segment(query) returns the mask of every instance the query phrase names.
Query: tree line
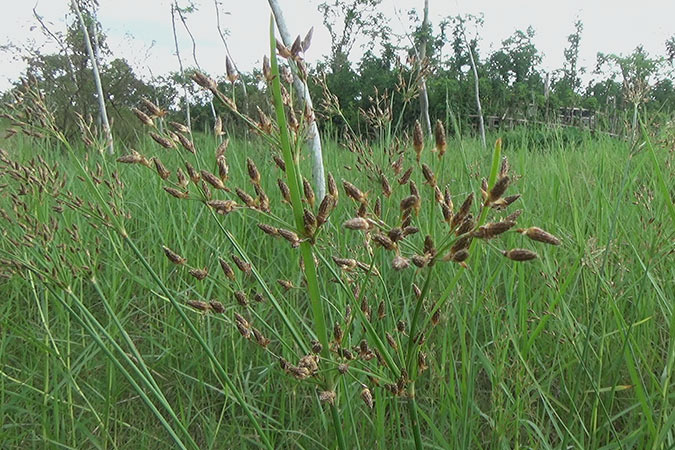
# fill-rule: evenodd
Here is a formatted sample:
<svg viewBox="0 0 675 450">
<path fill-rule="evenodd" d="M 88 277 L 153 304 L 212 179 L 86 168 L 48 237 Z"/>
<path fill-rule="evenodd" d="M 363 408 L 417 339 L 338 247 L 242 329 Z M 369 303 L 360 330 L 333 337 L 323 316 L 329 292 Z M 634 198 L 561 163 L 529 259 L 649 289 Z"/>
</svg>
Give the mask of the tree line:
<svg viewBox="0 0 675 450">
<path fill-rule="evenodd" d="M 462 15 L 448 17 L 434 24 L 428 18 L 428 0 L 421 2 L 421 9 L 408 11 L 410 30 L 402 34 L 394 33 L 380 0 L 330 0 L 318 5 L 331 39 L 330 53 L 316 64 L 309 66 L 309 90 L 323 131 L 339 136 L 350 130 L 365 136 L 376 134 L 385 122 L 396 131 L 410 130 L 417 119 L 430 129 L 430 123 L 438 119 L 462 129 L 479 132 L 479 123 L 484 116 L 509 117 L 539 122 L 556 122 L 561 108 L 583 108 L 593 114 L 600 129 L 616 133 L 627 133 L 635 129 L 638 112 L 642 111 L 659 122 L 671 121 L 675 107 L 675 87 L 673 83 L 675 52 L 675 35 L 665 42 L 663 55 L 649 55 L 641 45 L 628 55 L 598 53 L 595 67 L 582 67 L 579 60 L 579 50 L 584 38 L 582 20 L 575 21 L 567 38 L 563 67 L 548 73 L 541 68 L 542 52 L 535 46 L 535 28 L 517 29 L 490 53 L 481 46 L 481 34 L 486 24 L 481 16 Z M 49 38 L 58 43 L 58 51 L 46 54 L 38 48 L 4 46 L 6 51 L 14 51 L 26 62 L 26 75 L 35 78 L 44 92 L 60 127 L 70 133 L 77 133 L 78 117 L 100 120 L 95 79 L 86 43 L 90 43 L 95 53 L 106 105 L 116 139 L 134 139 L 139 125 L 130 111 L 144 97 L 163 107 L 176 119 L 189 122 L 194 130 L 211 130 L 216 116 L 221 116 L 231 133 L 245 132 L 239 123 L 228 119 L 228 112 L 190 82 L 189 74 L 198 68 L 198 62 L 180 58 L 177 45 L 176 51 L 182 70 L 145 79 L 138 76 L 128 62 L 110 51 L 103 28 L 96 18 L 96 1 L 80 1 L 82 22 L 73 9 L 67 29 L 62 32 L 50 30 L 36 11 L 36 20 Z M 261 71 L 239 72 L 228 56 L 228 74 L 213 74 L 248 112 L 269 108 Z M 189 34 L 188 20 L 196 5 L 180 6 L 176 0 L 171 4 L 175 35 L 177 23 L 182 23 Z M 11 102 L 14 88 L 2 94 L 4 102 Z M 226 36 L 218 22 L 218 29 L 228 52 Z M 363 54 L 357 59 L 353 55 L 360 46 Z"/>
</svg>

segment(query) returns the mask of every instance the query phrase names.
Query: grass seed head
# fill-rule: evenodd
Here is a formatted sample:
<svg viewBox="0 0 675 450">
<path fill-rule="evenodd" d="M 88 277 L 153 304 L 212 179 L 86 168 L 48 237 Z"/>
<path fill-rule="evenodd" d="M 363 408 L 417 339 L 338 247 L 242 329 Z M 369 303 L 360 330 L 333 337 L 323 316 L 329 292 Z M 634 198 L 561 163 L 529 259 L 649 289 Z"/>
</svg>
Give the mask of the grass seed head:
<svg viewBox="0 0 675 450">
<path fill-rule="evenodd" d="M 488 201 L 490 204 L 500 199 L 505 192 L 510 182 L 510 178 L 507 174 L 498 179 L 497 181 L 488 194 Z"/>
<path fill-rule="evenodd" d="M 186 191 L 181 191 L 177 189 L 171 187 L 165 186 L 163 186 L 163 189 L 168 193 L 174 197 L 180 199 L 184 199 L 188 198 L 190 192 Z"/>
<path fill-rule="evenodd" d="M 171 174 L 166 168 L 163 164 L 158 158 L 154 157 L 152 160 L 154 164 L 157 174 L 159 175 L 161 179 L 166 180 Z"/>
<path fill-rule="evenodd" d="M 282 196 L 283 201 L 290 204 L 291 202 L 290 190 L 288 186 L 282 179 L 278 179 L 277 182 L 280 191 Z"/>
<path fill-rule="evenodd" d="M 210 172 L 206 170 L 202 169 L 200 172 L 202 179 L 209 184 L 214 188 L 220 190 L 225 190 L 225 185 L 221 179 Z"/>
<path fill-rule="evenodd" d="M 208 270 L 205 268 L 200 269 L 198 268 L 193 268 L 189 270 L 190 275 L 194 277 L 196 279 L 200 281 L 204 279 L 208 276 Z"/>
<path fill-rule="evenodd" d="M 504 256 L 514 261 L 518 261 L 519 262 L 531 260 L 537 258 L 538 255 L 534 252 L 530 250 L 526 249 L 519 248 L 515 248 L 507 251 L 502 252 Z"/>
<path fill-rule="evenodd" d="M 321 391 L 319 394 L 319 400 L 323 403 L 327 403 L 333 406 L 336 398 L 336 392 L 331 390 L 329 391 Z"/>
<path fill-rule="evenodd" d="M 416 153 L 416 159 L 419 164 L 421 157 L 421 153 L 424 147 L 424 138 L 422 128 L 419 120 L 416 120 L 414 127 L 413 136 L 413 147 Z"/>
<path fill-rule="evenodd" d="M 367 386 L 363 385 L 362 386 L 361 394 L 360 394 L 363 401 L 369 409 L 372 409 L 374 405 L 374 401 L 373 396 L 371 392 Z"/>
<path fill-rule="evenodd" d="M 526 229 L 519 229 L 518 231 L 532 240 L 545 243 L 552 245 L 560 245 L 561 241 L 553 235 L 538 227 L 530 227 Z"/>
<path fill-rule="evenodd" d="M 171 262 L 175 264 L 180 265 L 184 264 L 187 260 L 187 259 L 182 257 L 167 247 L 163 246 L 163 250 L 166 256 Z"/>
<path fill-rule="evenodd" d="M 434 132 L 435 142 L 435 147 L 438 154 L 439 158 L 445 154 L 447 146 L 445 132 L 443 124 L 440 120 L 437 120 L 435 126 Z"/>
<path fill-rule="evenodd" d="M 234 296 L 240 306 L 244 307 L 244 308 L 248 306 L 248 299 L 246 295 L 243 291 L 239 290 L 234 292 Z"/>
<path fill-rule="evenodd" d="M 329 171 L 327 178 L 327 189 L 329 194 L 334 197 L 336 204 L 339 198 L 339 194 L 336 182 L 332 174 Z"/>
<path fill-rule="evenodd" d="M 310 183 L 307 179 L 303 177 L 303 187 L 304 195 L 307 201 L 311 208 L 313 208 L 315 203 L 315 195 Z"/>
<path fill-rule="evenodd" d="M 231 258 L 240 271 L 246 275 L 250 274 L 252 270 L 251 264 L 248 263 L 236 255 L 235 254 L 231 254 Z"/>
<path fill-rule="evenodd" d="M 236 202 L 232 200 L 211 200 L 206 202 L 206 204 L 214 209 L 217 214 L 226 215 L 233 211 L 237 206 Z"/>
<path fill-rule="evenodd" d="M 209 303 L 203 301 L 197 300 L 188 300 L 187 303 L 189 306 L 197 310 L 202 312 L 206 312 L 210 311 L 211 307 Z"/>
<path fill-rule="evenodd" d="M 355 217 L 344 222 L 343 227 L 353 230 L 368 231 L 371 227 L 371 223 L 366 219 L 362 217 Z"/>
<path fill-rule="evenodd" d="M 223 304 L 220 302 L 215 300 L 211 300 L 210 302 L 209 300 L 209 305 L 212 311 L 215 313 L 221 314 L 225 312 L 225 308 Z"/>
</svg>

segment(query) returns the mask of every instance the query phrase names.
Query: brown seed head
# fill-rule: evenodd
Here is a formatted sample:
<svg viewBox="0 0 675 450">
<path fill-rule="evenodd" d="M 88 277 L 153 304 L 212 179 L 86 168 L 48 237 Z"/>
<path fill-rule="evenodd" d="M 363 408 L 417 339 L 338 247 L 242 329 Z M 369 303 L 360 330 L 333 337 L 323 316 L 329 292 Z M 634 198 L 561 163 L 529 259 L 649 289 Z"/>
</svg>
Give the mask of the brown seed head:
<svg viewBox="0 0 675 450">
<path fill-rule="evenodd" d="M 429 166 L 427 164 L 423 163 L 422 165 L 422 169 L 423 175 L 427 183 L 428 184 L 433 187 L 436 187 L 436 178 L 433 172 Z"/>
<path fill-rule="evenodd" d="M 236 277 L 234 272 L 232 268 L 224 259 L 220 258 L 219 259 L 219 263 L 224 274 L 227 278 L 233 281 L 234 281 Z"/>
<path fill-rule="evenodd" d="M 208 272 L 206 268 L 201 269 L 197 268 L 193 268 L 189 270 L 190 275 L 194 277 L 195 279 L 200 280 L 200 281 L 204 279 L 208 276 Z"/>
<path fill-rule="evenodd" d="M 258 223 L 257 225 L 259 229 L 260 229 L 265 233 L 271 236 L 275 237 L 279 236 L 279 232 L 277 228 L 267 224 L 262 223 Z"/>
<path fill-rule="evenodd" d="M 165 180 L 170 177 L 170 173 L 159 159 L 155 157 L 153 157 L 152 161 L 153 161 L 157 174 L 164 180 Z"/>
<path fill-rule="evenodd" d="M 344 336 L 343 331 L 339 323 L 340 322 L 335 322 L 333 330 L 333 336 L 335 341 L 339 344 L 341 343 Z"/>
<path fill-rule="evenodd" d="M 260 174 L 254 162 L 249 158 L 247 158 L 247 162 L 246 160 L 248 175 L 249 177 L 254 184 L 259 184 L 261 179 Z"/>
<path fill-rule="evenodd" d="M 256 208 L 257 206 L 255 199 L 249 194 L 242 189 L 238 187 L 235 190 L 236 195 L 240 198 L 243 203 L 245 203 L 247 207 L 252 208 Z"/>
<path fill-rule="evenodd" d="M 385 235 L 380 233 L 375 233 L 372 238 L 375 243 L 383 247 L 387 250 L 392 250 L 396 249 L 396 245 L 389 237 Z"/>
<path fill-rule="evenodd" d="M 545 243 L 552 245 L 561 245 L 561 242 L 558 238 L 542 229 L 537 227 L 530 227 L 526 229 L 519 229 L 518 231 L 532 240 Z"/>
<path fill-rule="evenodd" d="M 275 155 L 274 154 L 273 159 L 277 167 L 281 170 L 285 172 L 286 170 L 286 166 L 284 161 L 279 155 Z"/>
<path fill-rule="evenodd" d="M 152 139 L 156 142 L 163 147 L 167 149 L 175 149 L 176 145 L 174 141 L 173 140 L 160 135 L 154 132 L 150 132 L 149 134 Z"/>
<path fill-rule="evenodd" d="M 225 312 L 225 308 L 223 304 L 218 301 L 214 300 L 210 300 L 212 301 L 209 301 L 209 307 L 210 305 L 212 311 L 216 313 L 221 314 Z"/>
<path fill-rule="evenodd" d="M 396 351 L 398 350 L 398 345 L 395 339 L 391 333 L 387 332 L 385 332 L 386 339 L 389 345 Z"/>
<path fill-rule="evenodd" d="M 197 300 L 188 300 L 187 303 L 189 306 L 199 311 L 204 312 L 208 312 L 211 308 L 209 304 L 209 303 L 203 301 Z"/>
<path fill-rule="evenodd" d="M 169 124 L 173 129 L 179 133 L 188 134 L 190 134 L 190 130 L 187 126 L 183 124 L 178 122 L 170 121 Z"/>
<path fill-rule="evenodd" d="M 534 252 L 530 250 L 517 248 L 502 252 L 504 256 L 514 261 L 526 261 L 531 260 L 537 258 L 538 255 Z"/>
<path fill-rule="evenodd" d="M 293 283 L 287 280 L 279 279 L 277 281 L 282 287 L 285 291 L 288 291 L 294 288 L 294 287 Z"/>
<path fill-rule="evenodd" d="M 515 224 L 515 222 L 509 221 L 503 221 L 494 223 L 488 223 L 480 227 L 472 233 L 472 236 L 482 239 L 490 239 L 503 233 L 507 231 L 512 228 Z"/>
<path fill-rule="evenodd" d="M 151 101 L 146 98 L 142 98 L 141 101 L 150 115 L 157 117 L 162 117 L 166 115 L 166 111 L 163 110 L 156 105 Z"/>
<path fill-rule="evenodd" d="M 291 243 L 292 247 L 297 248 L 300 244 L 300 239 L 298 235 L 294 232 L 289 230 L 283 229 L 278 229 L 278 232 L 280 236 L 281 236 L 290 243 Z"/>
<path fill-rule="evenodd" d="M 225 190 L 225 185 L 221 179 L 210 172 L 206 170 L 202 170 L 200 171 L 202 179 L 212 186 L 213 188 L 221 190 Z"/>
<path fill-rule="evenodd" d="M 229 82 L 233 84 L 236 82 L 239 77 L 239 75 L 236 70 L 235 71 L 234 65 L 229 57 L 230 56 L 226 56 L 226 74 Z"/>
<path fill-rule="evenodd" d="M 435 147 L 438 154 L 439 158 L 445 154 L 447 146 L 445 132 L 443 124 L 440 120 L 437 120 L 434 131 L 435 143 Z"/>
<path fill-rule="evenodd" d="M 154 123 L 152 119 L 150 117 L 140 110 L 136 108 L 132 108 L 132 112 L 136 115 L 140 122 L 147 126 L 149 126 L 154 127 Z"/>
<path fill-rule="evenodd" d="M 243 291 L 238 290 L 234 292 L 234 296 L 240 306 L 245 307 L 249 306 L 248 305 L 248 299 L 246 295 Z"/>
<path fill-rule="evenodd" d="M 343 227 L 353 230 L 368 231 L 371 227 L 371 223 L 366 219 L 362 217 L 355 217 L 344 222 Z"/>
<path fill-rule="evenodd" d="M 191 77 L 197 84 L 203 88 L 208 89 L 212 91 L 217 90 L 217 84 L 214 80 L 198 71 L 195 71 Z"/>
<path fill-rule="evenodd" d="M 332 174 L 329 171 L 327 178 L 327 188 L 328 192 L 334 199 L 337 205 L 337 202 L 339 198 L 339 194 L 336 182 Z"/>
<path fill-rule="evenodd" d="M 262 68 L 262 72 L 263 76 L 267 82 L 271 82 L 273 80 L 274 76 L 272 73 L 270 65 L 269 58 L 265 55 L 263 58 Z"/>
<path fill-rule="evenodd" d="M 270 339 L 269 339 L 263 335 L 261 331 L 256 328 L 252 328 L 253 335 L 255 340 L 257 344 L 264 348 L 265 348 L 269 345 L 270 341 Z"/>
<path fill-rule="evenodd" d="M 303 187 L 304 195 L 307 201 L 311 208 L 313 208 L 315 203 L 315 195 L 310 183 L 307 179 L 303 177 Z"/>
<path fill-rule="evenodd" d="M 206 202 L 207 205 L 213 208 L 219 214 L 225 215 L 233 211 L 237 206 L 237 202 L 230 200 L 211 200 Z"/>
<path fill-rule="evenodd" d="M 366 200 L 366 195 L 353 184 L 343 179 L 343 186 L 346 194 L 350 197 L 356 201 L 363 204 Z"/>
<path fill-rule="evenodd" d="M 252 269 L 251 264 L 248 263 L 236 255 L 235 254 L 231 254 L 231 258 L 240 271 L 247 275 L 250 274 Z"/>
<path fill-rule="evenodd" d="M 497 181 L 490 191 L 488 195 L 488 202 L 492 203 L 502 197 L 508 186 L 511 178 L 507 175 L 498 179 Z"/>
<path fill-rule="evenodd" d="M 368 387 L 362 384 L 361 397 L 363 401 L 369 409 L 372 409 L 374 405 L 374 402 L 372 394 Z"/>
<path fill-rule="evenodd" d="M 333 405 L 335 401 L 336 395 L 335 391 L 321 391 L 319 394 L 319 400 L 323 403 L 327 403 L 331 405 Z"/>
<path fill-rule="evenodd" d="M 189 176 L 193 183 L 198 184 L 201 179 L 201 176 L 187 160 L 185 163 L 186 170 Z"/>
<path fill-rule="evenodd" d="M 423 149 L 424 145 L 424 139 L 421 125 L 419 121 L 420 120 L 416 120 L 414 127 L 413 136 L 413 147 L 416 153 L 416 159 L 419 164 L 421 157 L 421 153 Z"/>
<path fill-rule="evenodd" d="M 412 173 L 413 168 L 411 166 L 410 168 L 406 170 L 402 176 L 398 179 L 398 183 L 401 185 L 406 184 L 409 180 Z"/>
<path fill-rule="evenodd" d="M 290 190 L 288 186 L 282 179 L 278 179 L 277 182 L 280 191 L 283 199 L 286 203 L 291 203 Z"/>
<path fill-rule="evenodd" d="M 324 198 L 320 204 L 317 216 L 316 218 L 317 222 L 317 226 L 323 225 L 328 219 L 335 206 L 335 199 L 331 194 L 327 194 Z"/>
<path fill-rule="evenodd" d="M 164 245 L 163 248 L 162 246 L 164 252 L 167 257 L 172 263 L 180 265 L 184 264 L 187 260 L 176 253 Z"/>
<path fill-rule="evenodd" d="M 164 186 L 163 189 L 168 193 L 174 197 L 179 199 L 183 199 L 188 198 L 189 194 L 189 192 L 185 191 L 181 191 L 172 187 Z"/>
</svg>

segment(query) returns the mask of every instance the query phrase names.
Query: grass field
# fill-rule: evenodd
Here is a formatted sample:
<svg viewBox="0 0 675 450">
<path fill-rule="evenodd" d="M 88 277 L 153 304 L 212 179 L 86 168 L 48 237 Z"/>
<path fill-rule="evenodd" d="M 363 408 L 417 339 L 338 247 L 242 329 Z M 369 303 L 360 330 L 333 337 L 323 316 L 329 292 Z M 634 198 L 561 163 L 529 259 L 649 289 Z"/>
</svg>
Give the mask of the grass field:
<svg viewBox="0 0 675 450">
<path fill-rule="evenodd" d="M 273 220 L 292 228 L 291 207 L 282 203 L 276 181 L 283 174 L 272 161 L 269 145 L 260 139 L 232 141 L 226 153 L 230 169 L 228 186 L 250 187 L 245 158 L 256 162 L 274 214 L 244 208 L 222 217 L 194 197 L 179 200 L 168 195 L 154 169 L 117 163 L 114 158 L 76 149 L 70 153 L 55 145 L 25 138 L 1 143 L 11 158 L 26 167 L 57 166 L 65 185 L 56 198 L 83 199 L 84 207 L 72 209 L 47 192 L 59 183 L 48 181 L 43 189 L 17 179 L 6 163 L 0 164 L 0 204 L 9 220 L 3 220 L 0 252 L 4 262 L 0 284 L 0 448 L 255 448 L 264 445 L 260 430 L 273 448 L 336 448 L 333 411 L 337 414 L 347 448 L 412 449 L 415 440 L 406 397 L 395 397 L 383 385 L 396 381 L 383 367 L 346 358 L 321 359 L 319 375 L 333 382 L 338 395 L 335 410 L 318 401 L 323 382 L 291 376 L 279 367 L 279 355 L 294 363 L 304 354 L 293 333 L 307 346 L 316 337 L 313 310 L 298 266 L 301 250 L 265 235 L 256 224 Z M 674 227 L 672 213 L 673 153 L 660 144 L 632 146 L 624 141 L 585 134 L 570 144 L 559 130 L 538 141 L 527 131 L 506 135 L 503 153 L 511 163 L 512 184 L 508 192 L 523 194 L 509 210 L 522 209 L 520 227 L 538 226 L 561 238 L 561 246 L 537 246 L 513 230 L 472 250 L 467 271 L 452 263 L 438 263 L 425 291 L 423 315 L 444 297 L 439 324 L 427 330 L 425 348 L 427 371 L 418 373 L 414 389 L 422 444 L 428 448 L 668 448 L 675 446 L 675 300 Z M 370 259 L 361 232 L 342 229 L 342 221 L 354 216 L 357 204 L 345 195 L 340 182 L 340 200 L 314 250 L 318 257 L 318 280 L 327 328 L 338 322 L 345 330 L 343 349 L 357 346 L 366 333 L 358 301 L 374 314 L 380 302 L 386 304 L 386 317 L 372 321 L 376 333 L 390 332 L 400 348 L 390 350 L 395 361 L 405 349 L 416 303 L 412 283 L 424 287 L 426 271 L 413 266 L 401 272 L 390 269 L 391 254 L 376 246 Z M 456 209 L 490 171 L 492 150 L 483 150 L 475 139 L 449 140 L 447 154 L 439 161 L 428 143 L 421 158 L 432 166 L 440 186 L 450 185 Z M 359 170 L 355 154 L 329 142 L 325 150 L 326 166 L 338 182 L 345 178 L 376 199 L 382 189 Z M 421 248 L 424 235 L 447 235 L 431 189 L 417 170 L 414 174 L 423 202 L 412 223 L 422 231 L 410 243 Z M 234 282 L 224 277 L 218 262 L 239 251 L 250 259 L 261 279 L 236 271 Z M 171 173 L 183 165 L 181 152 L 164 150 L 147 138 L 137 149 L 146 156 L 158 155 Z M 234 311 L 243 314 L 272 341 L 265 348 L 243 338 L 235 325 Z M 197 136 L 195 166 L 214 170 L 213 156 L 217 143 L 212 136 Z M 123 213 L 113 219 L 126 233 L 97 221 L 85 204 L 103 205 L 110 201 Z M 399 203 L 409 189 L 393 181 L 394 195 L 383 199 L 383 222 L 399 220 Z M 276 300 L 240 307 L 232 293 L 264 291 L 262 279 Z M 511 262 L 498 251 L 515 247 L 533 248 L 540 258 L 524 263 Z M 342 272 L 332 261 L 333 256 L 366 260 L 371 271 Z M 186 302 L 216 300 L 225 306 L 225 314 L 200 312 Z M 91 176 L 111 180 L 115 170 L 124 186 L 112 189 L 91 182 Z M 163 245 L 187 259 L 187 264 L 174 265 L 164 256 Z M 33 216 L 50 237 L 42 241 L 23 216 Z M 203 281 L 189 275 L 187 266 L 209 270 Z M 345 313 L 355 285 L 358 299 L 348 320 Z M 286 292 L 275 280 L 288 279 L 296 287 Z M 372 410 L 364 399 L 364 385 L 375 400 Z M 406 164 L 415 165 L 413 148 L 406 148 Z M 382 149 L 375 148 L 372 160 L 383 165 Z M 46 162 L 29 164 L 38 154 Z M 7 265 L 22 260 L 22 269 Z M 339 363 L 350 369 L 342 376 Z"/>
</svg>

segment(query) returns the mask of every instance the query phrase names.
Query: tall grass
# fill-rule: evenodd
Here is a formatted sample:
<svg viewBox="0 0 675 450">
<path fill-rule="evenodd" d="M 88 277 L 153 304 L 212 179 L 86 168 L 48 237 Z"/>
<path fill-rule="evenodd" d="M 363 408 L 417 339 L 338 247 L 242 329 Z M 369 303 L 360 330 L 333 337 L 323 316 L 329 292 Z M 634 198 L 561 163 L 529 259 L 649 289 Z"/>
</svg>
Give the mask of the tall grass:
<svg viewBox="0 0 675 450">
<path fill-rule="evenodd" d="M 274 186 L 283 173 L 273 167 L 267 138 L 230 142 L 226 155 L 230 169 L 227 186 L 251 186 L 246 158 L 256 161 L 270 204 L 284 216 L 243 207 L 225 216 L 215 216 L 199 196 L 178 200 L 161 190 L 165 184 L 149 167 L 123 167 L 106 157 L 56 143 L 23 139 L 10 144 L 0 176 L 0 201 L 8 219 L 0 242 L 3 264 L 1 315 L 0 439 L 6 446 L 189 447 L 409 448 L 415 444 L 435 448 L 507 447 L 668 448 L 675 444 L 672 371 L 675 358 L 673 306 L 673 267 L 672 156 L 657 145 L 637 146 L 598 136 L 569 144 L 560 133 L 535 146 L 529 138 L 507 140 L 502 152 L 510 159 L 524 226 L 538 225 L 561 237 L 563 246 L 540 251 L 540 259 L 516 266 L 497 251 L 527 245 L 519 234 L 507 233 L 501 240 L 473 246 L 467 270 L 446 263 L 433 266 L 433 277 L 425 270 L 389 271 L 391 254 L 374 250 L 364 272 L 343 273 L 330 257 L 364 258 L 363 235 L 341 229 L 343 218 L 353 217 L 356 203 L 342 197 L 323 232 L 332 239 L 310 250 L 303 267 L 316 266 L 316 280 L 297 269 L 301 251 L 263 234 L 255 224 L 271 222 L 292 229 L 295 217 Z M 451 141 L 441 164 L 426 148 L 422 161 L 432 164 L 438 180 L 451 185 L 458 204 L 491 172 L 490 186 L 494 185 L 499 160 L 473 140 Z M 413 382 L 415 403 L 394 397 L 384 386 L 398 381 L 387 368 L 364 364 L 330 353 L 330 327 L 338 321 L 347 351 L 366 337 L 371 347 L 390 353 L 390 366 L 405 368 Z M 140 155 L 157 156 L 173 172 L 191 157 L 195 167 L 216 170 L 212 154 L 220 143 L 211 136 L 196 135 L 196 156 L 161 148 L 148 138 L 137 149 Z M 327 168 L 337 179 L 346 178 L 375 198 L 380 186 L 357 161 L 360 155 L 330 143 L 325 151 Z M 422 175 L 412 175 L 424 197 L 416 223 L 422 235 L 447 233 Z M 417 354 L 408 351 L 418 313 L 428 322 L 441 299 L 440 324 L 425 336 L 426 370 L 420 376 Z M 292 376 L 278 361 L 295 366 L 311 347 L 311 338 L 322 342 L 318 373 L 309 377 Z M 253 265 L 250 276 L 237 271 L 233 282 L 220 273 L 218 257 L 230 262 L 233 253 Z M 190 268 L 208 267 L 209 275 L 200 282 L 165 257 L 163 244 L 185 258 Z M 235 310 L 272 342 L 258 347 L 241 336 Z M 262 292 L 268 301 L 243 309 L 234 298 L 234 291 Z M 306 174 L 308 162 L 289 138 L 287 166 Z M 384 223 L 399 220 L 401 188 L 383 209 Z M 360 304 L 365 300 L 372 316 L 384 300 L 386 316 L 369 327 Z M 45 241 L 25 224 L 49 224 L 53 216 L 57 224 Z M 224 306 L 225 314 L 203 313 L 201 303 L 215 300 Z M 61 205 L 46 194 L 63 181 Z M 302 195 L 301 179 L 289 176 L 294 198 Z M 333 407 L 319 403 L 323 392 L 337 392 Z M 284 278 L 296 286 L 287 292 L 274 282 Z M 364 398 L 364 384 L 374 401 L 372 409 Z M 389 331 L 395 346 L 388 347 L 383 331 Z M 422 295 L 416 298 L 411 284 L 416 282 Z M 323 331 L 316 314 L 327 318 Z M 53 173 L 40 172 L 56 163 Z M 415 161 L 409 148 L 405 161 Z M 305 221 L 294 224 L 300 234 Z"/>
</svg>

